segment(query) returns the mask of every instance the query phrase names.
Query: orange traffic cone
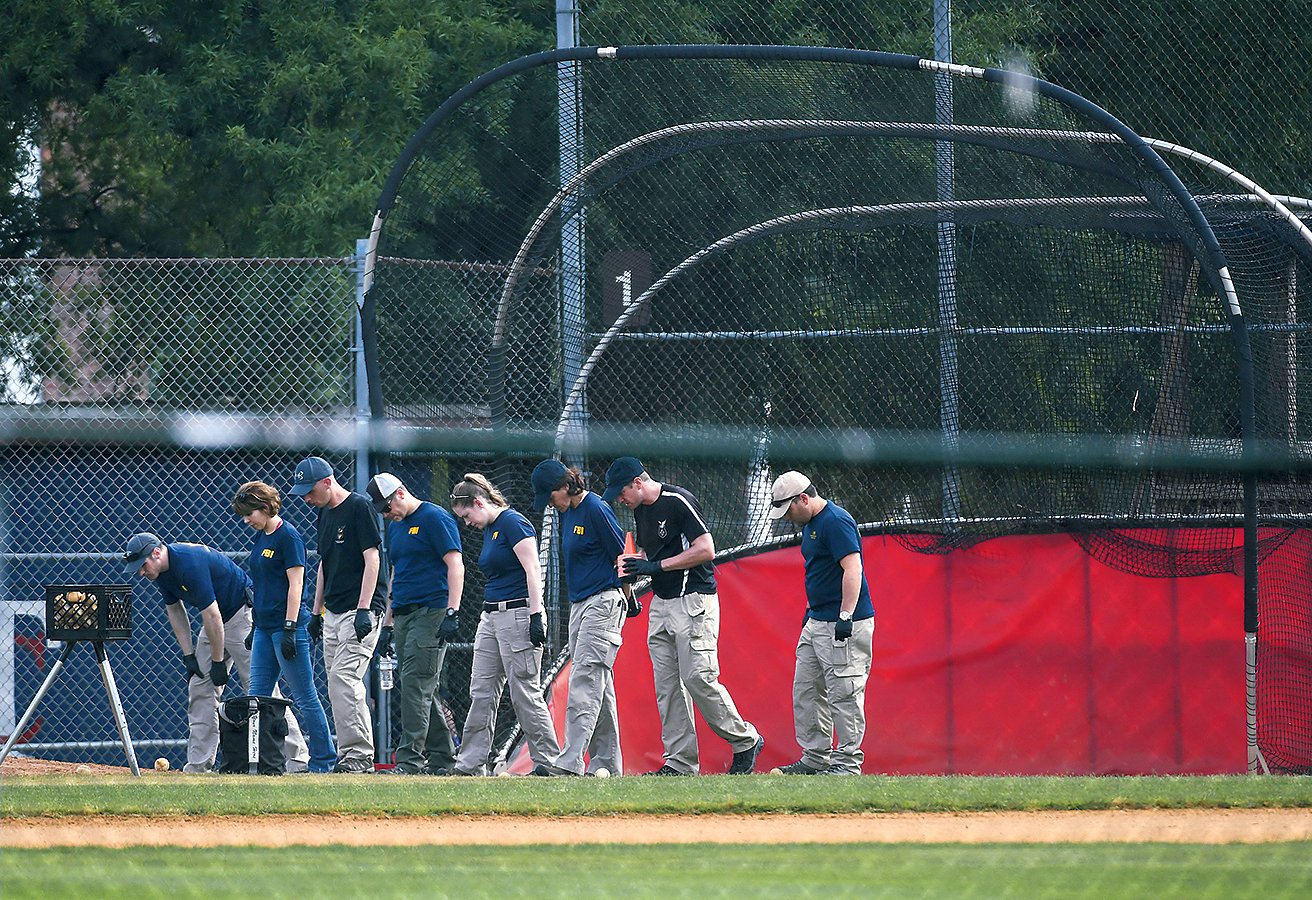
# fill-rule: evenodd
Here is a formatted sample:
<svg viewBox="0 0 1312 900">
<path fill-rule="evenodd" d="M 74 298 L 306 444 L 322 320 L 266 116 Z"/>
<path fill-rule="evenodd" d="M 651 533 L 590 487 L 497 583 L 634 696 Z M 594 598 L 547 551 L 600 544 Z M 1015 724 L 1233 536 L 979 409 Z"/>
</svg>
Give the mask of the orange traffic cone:
<svg viewBox="0 0 1312 900">
<path fill-rule="evenodd" d="M 623 560 L 627 557 L 637 555 L 637 549 L 632 532 L 626 532 L 625 537 L 625 542 L 623 551 L 616 561 L 617 572 L 620 574 L 622 583 L 631 583 L 636 581 L 637 576 L 627 576 L 623 574 Z"/>
</svg>

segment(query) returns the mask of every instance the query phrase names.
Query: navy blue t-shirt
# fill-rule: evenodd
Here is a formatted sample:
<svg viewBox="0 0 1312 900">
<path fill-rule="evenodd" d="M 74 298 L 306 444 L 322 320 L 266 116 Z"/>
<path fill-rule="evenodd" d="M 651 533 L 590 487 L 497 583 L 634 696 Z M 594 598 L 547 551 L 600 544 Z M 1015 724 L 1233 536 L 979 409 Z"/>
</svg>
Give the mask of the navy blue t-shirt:
<svg viewBox="0 0 1312 900">
<path fill-rule="evenodd" d="M 295 528 L 284 520 L 272 534 L 258 532 L 252 544 L 248 563 L 254 588 L 253 618 L 256 626 L 265 629 L 280 629 L 287 618 L 288 570 L 297 567 L 306 567 L 306 553 L 303 538 Z M 296 617 L 299 622 L 309 615 L 309 608 L 304 598 L 304 584 L 303 580 L 301 605 Z"/>
<path fill-rule="evenodd" d="M 620 583 L 614 562 L 623 549 L 623 537 L 617 520 L 611 508 L 592 492 L 586 492 L 578 506 L 560 514 L 561 528 L 562 564 L 570 602 L 579 602 L 607 588 L 619 588 Z"/>
<path fill-rule="evenodd" d="M 801 549 L 805 562 L 805 582 L 809 618 L 824 621 L 837 621 L 841 607 L 843 570 L 839 562 L 850 554 L 861 552 L 861 540 L 855 521 L 847 511 L 830 501 L 802 529 Z M 853 616 L 853 620 L 864 620 L 874 615 L 868 584 L 863 566 L 860 594 Z"/>
<path fill-rule="evenodd" d="M 484 539 L 478 562 L 486 580 L 484 597 L 486 602 L 498 602 L 528 597 L 526 574 L 521 562 L 514 552 L 514 546 L 526 538 L 535 537 L 536 533 L 532 525 L 524 516 L 512 509 L 506 509 L 491 523 L 483 529 Z"/>
<path fill-rule="evenodd" d="M 448 581 L 445 555 L 452 551 L 461 551 L 462 547 L 455 517 L 446 510 L 428 501 L 423 501 L 416 510 L 399 522 L 387 522 L 388 551 L 393 569 L 391 592 L 393 610 L 403 610 L 410 607 L 445 608 L 448 604 Z"/>
<path fill-rule="evenodd" d="M 161 572 L 155 582 L 162 594 L 166 605 L 181 602 L 201 612 L 217 601 L 222 619 L 225 623 L 240 609 L 248 605 L 252 583 L 244 571 L 228 557 L 205 545 L 190 543 L 171 543 L 167 545 L 170 568 Z"/>
</svg>

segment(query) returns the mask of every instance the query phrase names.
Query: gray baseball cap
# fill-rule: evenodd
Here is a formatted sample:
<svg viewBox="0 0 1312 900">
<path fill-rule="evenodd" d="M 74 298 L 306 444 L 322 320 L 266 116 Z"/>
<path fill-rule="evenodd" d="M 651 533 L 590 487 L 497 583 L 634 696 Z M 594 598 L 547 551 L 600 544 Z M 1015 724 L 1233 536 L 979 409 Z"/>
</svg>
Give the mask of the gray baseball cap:
<svg viewBox="0 0 1312 900">
<path fill-rule="evenodd" d="M 145 559 L 158 547 L 163 546 L 163 542 L 155 534 L 143 532 L 135 534 L 128 540 L 122 557 L 126 573 L 129 577 L 137 575 Z"/>
<path fill-rule="evenodd" d="M 309 493 L 319 481 L 334 474 L 331 465 L 321 457 L 313 456 L 303 460 L 297 465 L 293 478 L 293 485 L 289 491 L 293 496 L 303 497 Z"/>
</svg>

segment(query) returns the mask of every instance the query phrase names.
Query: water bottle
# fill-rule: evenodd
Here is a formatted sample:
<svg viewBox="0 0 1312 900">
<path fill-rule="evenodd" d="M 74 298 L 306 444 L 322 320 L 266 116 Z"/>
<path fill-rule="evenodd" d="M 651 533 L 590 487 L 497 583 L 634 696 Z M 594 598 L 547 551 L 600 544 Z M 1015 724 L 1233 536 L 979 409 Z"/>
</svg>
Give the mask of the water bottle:
<svg viewBox="0 0 1312 900">
<path fill-rule="evenodd" d="M 394 680 L 394 673 L 397 667 L 397 658 L 390 653 L 379 658 L 379 668 L 380 688 L 385 691 L 389 691 L 393 688 Z"/>
</svg>

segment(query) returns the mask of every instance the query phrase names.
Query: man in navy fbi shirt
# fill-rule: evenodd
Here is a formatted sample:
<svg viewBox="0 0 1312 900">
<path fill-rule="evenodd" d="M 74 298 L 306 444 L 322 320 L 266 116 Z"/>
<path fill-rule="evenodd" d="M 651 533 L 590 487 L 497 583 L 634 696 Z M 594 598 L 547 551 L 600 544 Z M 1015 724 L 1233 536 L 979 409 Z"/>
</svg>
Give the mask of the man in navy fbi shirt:
<svg viewBox="0 0 1312 900">
<path fill-rule="evenodd" d="M 249 577 L 233 560 L 206 545 L 180 542 L 164 544 L 154 533 L 143 532 L 131 536 L 122 555 L 127 576 L 141 576 L 155 583 L 162 595 L 168 619 L 183 654 L 183 660 L 188 676 L 188 736 L 186 774 L 211 771 L 219 745 L 218 703 L 234 664 L 244 684 L 250 684 L 250 650 L 246 643 L 252 624 L 250 606 L 252 587 Z M 297 723 L 289 716 L 285 748 L 289 772 L 305 771 L 309 754 Z M 202 626 L 194 642 L 186 606 L 198 611 Z"/>
<path fill-rule="evenodd" d="M 862 743 L 866 725 L 864 709 L 865 690 L 872 663 L 874 612 L 862 562 L 860 537 L 853 517 L 839 505 L 820 496 L 809 478 L 798 471 L 788 471 L 779 476 L 772 485 L 770 519 L 784 518 L 801 528 L 807 602 L 807 613 L 796 649 L 793 701 L 796 738 L 803 751 L 801 759 L 781 769 L 784 774 L 860 774 L 863 761 Z"/>
</svg>

